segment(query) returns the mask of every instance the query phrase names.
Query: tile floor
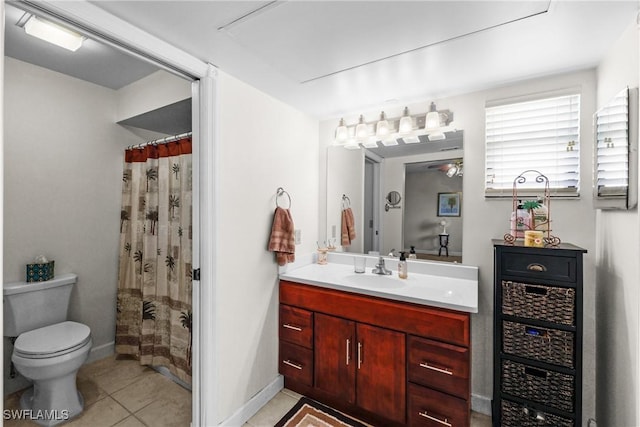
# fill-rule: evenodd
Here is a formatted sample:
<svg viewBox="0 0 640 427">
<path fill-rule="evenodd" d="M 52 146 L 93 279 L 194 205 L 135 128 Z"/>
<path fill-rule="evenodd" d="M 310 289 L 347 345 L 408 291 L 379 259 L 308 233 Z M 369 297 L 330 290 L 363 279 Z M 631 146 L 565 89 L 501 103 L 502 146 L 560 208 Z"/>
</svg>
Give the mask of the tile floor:
<svg viewBox="0 0 640 427">
<path fill-rule="evenodd" d="M 135 360 L 112 356 L 83 366 L 78 373 L 78 387 L 85 400 L 85 409 L 82 415 L 61 425 L 73 427 L 189 427 L 191 419 L 191 393 L 187 390 L 152 369 L 142 366 Z M 243 427 L 271 427 L 291 409 L 302 395 L 287 389 L 280 392 L 253 416 Z M 472 412 L 471 427 L 491 427 L 490 417 Z M 21 392 L 17 392 L 5 397 L 4 409 L 18 409 Z M 33 422 L 24 420 L 4 420 L 4 427 L 38 426 Z"/>
<path fill-rule="evenodd" d="M 78 373 L 78 387 L 85 400 L 85 410 L 80 416 L 60 425 L 66 427 L 172 427 L 189 426 L 191 421 L 191 392 L 150 368 L 142 366 L 136 360 L 112 356 L 83 366 Z M 21 392 L 17 392 L 5 397 L 4 409 L 18 409 Z M 21 420 L 4 420 L 4 427 L 20 426 L 38 426 L 31 421 Z"/>
</svg>

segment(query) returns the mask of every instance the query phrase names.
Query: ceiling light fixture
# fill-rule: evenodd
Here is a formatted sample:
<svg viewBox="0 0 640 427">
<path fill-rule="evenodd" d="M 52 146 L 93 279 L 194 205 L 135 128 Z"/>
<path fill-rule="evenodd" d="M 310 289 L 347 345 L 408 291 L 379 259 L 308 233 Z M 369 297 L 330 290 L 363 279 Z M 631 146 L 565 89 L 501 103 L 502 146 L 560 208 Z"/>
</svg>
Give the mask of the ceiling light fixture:
<svg viewBox="0 0 640 427">
<path fill-rule="evenodd" d="M 458 161 L 454 164 L 450 164 L 446 172 L 446 175 L 450 178 L 454 177 L 455 176 L 462 176 L 463 174 L 463 165 L 462 161 Z"/>
<path fill-rule="evenodd" d="M 85 37 L 75 32 L 54 23 L 39 18 L 34 15 L 30 15 L 25 22 L 24 15 L 17 24 L 23 27 L 26 33 L 30 35 L 71 51 L 76 51 L 81 47 Z"/>
</svg>

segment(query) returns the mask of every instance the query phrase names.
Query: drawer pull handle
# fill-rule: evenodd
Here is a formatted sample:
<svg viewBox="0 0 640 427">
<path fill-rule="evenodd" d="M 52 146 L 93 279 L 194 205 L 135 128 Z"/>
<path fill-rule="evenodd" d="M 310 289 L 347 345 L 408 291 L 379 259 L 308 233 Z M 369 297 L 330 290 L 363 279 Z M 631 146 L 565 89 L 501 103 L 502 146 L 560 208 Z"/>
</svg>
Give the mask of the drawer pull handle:
<svg viewBox="0 0 640 427">
<path fill-rule="evenodd" d="M 546 421 L 546 417 L 544 413 L 537 411 L 530 410 L 529 408 L 525 407 L 523 409 L 523 413 L 529 417 L 538 421 Z"/>
<path fill-rule="evenodd" d="M 288 324 L 283 324 L 282 326 L 285 328 L 300 332 L 301 330 L 302 332 L 302 328 L 298 327 Z"/>
<path fill-rule="evenodd" d="M 348 367 L 350 360 L 350 339 L 346 339 L 346 364 Z"/>
<path fill-rule="evenodd" d="M 301 370 L 303 369 L 302 365 L 299 365 L 290 361 L 291 360 L 283 360 L 283 362 L 284 364 L 299 370 Z"/>
<path fill-rule="evenodd" d="M 425 412 L 418 412 L 419 415 L 423 417 L 449 427 L 453 426 L 451 425 L 453 424 L 449 423 L 447 418 L 444 418 L 444 420 L 442 420 L 436 417 L 432 416 L 427 413 L 427 411 L 423 411 Z"/>
<path fill-rule="evenodd" d="M 432 370 L 441 373 L 449 375 L 453 375 L 453 373 L 451 370 L 444 368 L 440 368 L 430 365 L 426 362 L 418 364 L 420 367 Z"/>
<path fill-rule="evenodd" d="M 546 379 L 548 375 L 549 374 L 545 371 L 529 367 L 525 367 L 524 372 L 526 375 L 538 377 L 544 379 Z"/>
<path fill-rule="evenodd" d="M 541 272 L 545 272 L 548 270 L 547 269 L 544 265 L 536 263 L 532 263 L 527 266 L 527 270 L 532 271 Z"/>
</svg>

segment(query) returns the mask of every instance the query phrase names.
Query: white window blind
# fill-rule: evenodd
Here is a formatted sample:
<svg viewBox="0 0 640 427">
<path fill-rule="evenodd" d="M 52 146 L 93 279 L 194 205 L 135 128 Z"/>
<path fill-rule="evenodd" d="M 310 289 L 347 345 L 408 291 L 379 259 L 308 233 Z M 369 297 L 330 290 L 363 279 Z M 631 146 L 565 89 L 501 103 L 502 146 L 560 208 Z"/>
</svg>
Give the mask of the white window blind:
<svg viewBox="0 0 640 427">
<path fill-rule="evenodd" d="M 596 181 L 597 195 L 601 197 L 622 196 L 626 197 L 627 193 L 629 171 L 628 104 L 628 91 L 624 90 L 595 115 L 596 144 L 596 172 L 595 177 Z"/>
<path fill-rule="evenodd" d="M 552 196 L 578 196 L 579 182 L 579 152 L 580 94 L 573 94 L 529 101 L 486 107 L 486 176 L 485 195 L 489 197 L 512 196 L 513 180 L 526 170 L 537 170 L 548 178 Z M 535 176 L 517 186 L 519 195 L 538 194 L 545 184 L 536 182 Z"/>
</svg>

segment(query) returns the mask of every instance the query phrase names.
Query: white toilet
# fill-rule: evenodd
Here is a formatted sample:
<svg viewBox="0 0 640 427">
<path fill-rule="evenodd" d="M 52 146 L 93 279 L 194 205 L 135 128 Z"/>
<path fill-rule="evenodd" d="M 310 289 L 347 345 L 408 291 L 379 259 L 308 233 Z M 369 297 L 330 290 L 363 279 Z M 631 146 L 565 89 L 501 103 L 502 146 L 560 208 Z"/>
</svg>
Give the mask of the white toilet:
<svg viewBox="0 0 640 427">
<path fill-rule="evenodd" d="M 52 426 L 79 415 L 83 409 L 83 399 L 76 387 L 76 375 L 78 370 L 86 360 L 92 345 L 89 326 L 66 320 L 72 288 L 78 277 L 74 274 L 64 274 L 43 282 L 31 282 L 5 283 L 3 287 L 4 335 L 10 337 L 16 337 L 12 358 L 16 370 L 33 382 L 33 387 L 23 393 L 20 401 L 22 409 L 30 409 L 32 416 L 43 415 L 42 419 L 33 419 L 39 425 Z"/>
</svg>

